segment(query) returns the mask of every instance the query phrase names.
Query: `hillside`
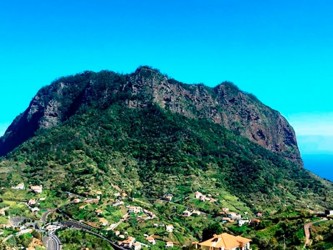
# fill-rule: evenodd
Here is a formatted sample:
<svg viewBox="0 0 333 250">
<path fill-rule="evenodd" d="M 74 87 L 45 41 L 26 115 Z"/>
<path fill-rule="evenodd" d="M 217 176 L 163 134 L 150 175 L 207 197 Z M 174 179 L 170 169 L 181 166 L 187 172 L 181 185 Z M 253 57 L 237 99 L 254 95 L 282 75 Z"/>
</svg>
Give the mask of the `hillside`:
<svg viewBox="0 0 333 250">
<path fill-rule="evenodd" d="M 280 218 L 286 214 L 301 210 L 300 214 L 323 210 L 332 204 L 332 184 L 313 175 L 302 167 L 301 161 L 293 129 L 281 115 L 263 104 L 253 96 L 243 92 L 231 83 L 224 83 L 214 88 L 210 88 L 203 85 L 187 85 L 168 78 L 157 71 L 146 67 L 141 67 L 134 74 L 122 75 L 107 71 L 96 73 L 90 72 L 62 78 L 40 90 L 26 111 L 15 119 L 2 139 L 1 152 L 5 156 L 0 164 L 0 185 L 4 188 L 3 199 L 15 196 L 30 199 L 33 195 L 12 191 L 10 187 L 23 183 L 27 185 L 42 185 L 48 200 L 40 204 L 43 209 L 61 208 L 59 213 L 52 220 L 64 219 L 62 212 L 73 218 L 98 225 L 98 218 L 94 211 L 99 208 L 106 212 L 102 216 L 115 224 L 126 214 L 126 205 L 138 205 L 153 212 L 158 217 L 151 221 L 142 221 L 141 217 L 131 217 L 119 228 L 143 241 L 142 234 L 153 234 L 161 241 L 172 241 L 181 246 L 196 240 L 201 240 L 203 230 L 213 223 L 222 223 L 221 211 L 223 207 L 253 218 L 258 211 L 270 217 L 264 226 L 257 228 L 235 229 L 233 225 L 223 227 L 227 232 L 242 233 L 254 239 L 254 243 L 261 247 L 267 246 L 268 239 L 275 238 L 279 241 L 289 233 L 286 244 L 290 246 L 301 245 L 300 236 L 285 228 L 292 222 L 297 233 L 302 227 L 299 215 L 293 217 L 297 220 L 283 222 L 285 234 L 279 232 Z M 99 196 L 98 205 L 89 204 L 82 207 L 83 200 L 74 205 L 68 194 L 84 199 Z M 173 224 L 176 228 L 172 234 L 166 234 L 164 230 L 155 228 L 155 224 Z M 183 218 L 184 210 L 200 211 L 201 216 Z M 197 190 L 208 196 L 207 201 L 199 201 L 194 195 Z M 172 202 L 165 202 L 165 194 L 172 194 Z M 118 202 L 123 202 L 119 208 L 112 205 Z"/>
</svg>

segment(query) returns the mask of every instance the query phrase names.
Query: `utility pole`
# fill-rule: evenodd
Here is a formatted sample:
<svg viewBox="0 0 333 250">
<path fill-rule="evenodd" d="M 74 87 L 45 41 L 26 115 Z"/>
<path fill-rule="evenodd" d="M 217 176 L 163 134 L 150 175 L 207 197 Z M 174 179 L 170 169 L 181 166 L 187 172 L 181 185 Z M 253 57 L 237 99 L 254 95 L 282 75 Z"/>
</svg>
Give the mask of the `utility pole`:
<svg viewBox="0 0 333 250">
<path fill-rule="evenodd" d="M 285 236 L 285 234 L 283 234 L 284 242 L 284 250 L 286 249 Z"/>
</svg>

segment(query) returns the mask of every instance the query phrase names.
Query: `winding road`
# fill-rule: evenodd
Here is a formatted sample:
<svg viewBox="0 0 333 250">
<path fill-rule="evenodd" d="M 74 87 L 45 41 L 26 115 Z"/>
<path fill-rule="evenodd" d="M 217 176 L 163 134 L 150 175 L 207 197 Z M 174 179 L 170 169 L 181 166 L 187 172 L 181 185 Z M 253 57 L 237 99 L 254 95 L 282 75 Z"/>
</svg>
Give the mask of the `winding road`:
<svg viewBox="0 0 333 250">
<path fill-rule="evenodd" d="M 85 231 L 86 232 L 102 239 L 108 242 L 114 249 L 119 250 L 129 250 L 126 248 L 124 248 L 116 244 L 115 243 L 104 236 L 99 234 L 92 231 L 90 230 L 93 229 L 93 228 L 85 224 L 79 223 L 81 222 L 73 221 L 67 221 L 59 223 L 66 227 L 71 227 L 76 229 Z"/>
<path fill-rule="evenodd" d="M 53 210 L 49 210 L 42 215 L 41 220 L 44 224 L 45 223 L 47 222 L 48 215 L 56 211 L 56 209 L 51 209 Z"/>
<path fill-rule="evenodd" d="M 304 225 L 305 238 L 306 238 L 304 246 L 304 248 L 307 246 L 309 246 L 311 242 L 310 237 L 311 236 L 310 229 L 313 225 L 318 224 L 322 222 L 327 221 L 327 218 L 325 218 L 319 221 L 313 222 L 308 223 Z"/>
<path fill-rule="evenodd" d="M 60 240 L 59 239 L 54 233 L 50 233 L 46 241 L 46 246 L 47 250 L 60 250 L 62 249 Z"/>
</svg>

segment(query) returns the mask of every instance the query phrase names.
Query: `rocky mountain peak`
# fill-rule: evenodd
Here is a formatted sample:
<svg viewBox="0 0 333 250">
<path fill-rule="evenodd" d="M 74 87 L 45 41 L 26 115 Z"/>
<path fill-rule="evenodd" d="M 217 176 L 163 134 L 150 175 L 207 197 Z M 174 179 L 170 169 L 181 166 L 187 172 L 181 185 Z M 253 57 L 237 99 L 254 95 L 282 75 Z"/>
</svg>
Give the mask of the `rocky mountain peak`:
<svg viewBox="0 0 333 250">
<path fill-rule="evenodd" d="M 0 155 L 4 155 L 34 135 L 38 129 L 47 129 L 59 125 L 77 112 L 81 112 L 83 105 L 94 105 L 101 108 L 106 108 L 115 101 L 132 108 L 144 108 L 153 103 L 171 112 L 180 114 L 193 119 L 207 119 L 228 129 L 241 136 L 245 137 L 267 149 L 280 154 L 296 162 L 301 162 L 294 131 L 285 119 L 276 111 L 263 104 L 252 95 L 241 91 L 237 86 L 230 82 L 224 82 L 213 88 L 208 87 L 202 84 L 185 84 L 169 78 L 157 70 L 147 66 L 141 66 L 133 74 L 123 75 L 108 71 L 103 71 L 96 73 L 88 71 L 78 75 L 61 78 L 50 85 L 41 89 L 33 99 L 25 112 L 16 118 L 0 141 Z"/>
</svg>

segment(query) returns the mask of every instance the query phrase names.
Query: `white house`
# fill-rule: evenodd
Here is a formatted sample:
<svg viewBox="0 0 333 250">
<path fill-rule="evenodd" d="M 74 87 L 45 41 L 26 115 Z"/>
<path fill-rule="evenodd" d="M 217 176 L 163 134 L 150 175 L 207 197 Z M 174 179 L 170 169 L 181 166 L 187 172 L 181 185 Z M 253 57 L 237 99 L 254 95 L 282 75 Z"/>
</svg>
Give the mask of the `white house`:
<svg viewBox="0 0 333 250">
<path fill-rule="evenodd" d="M 201 192 L 197 191 L 195 193 L 195 197 L 196 199 L 200 199 L 201 195 L 202 197 L 203 195 Z"/>
<path fill-rule="evenodd" d="M 166 227 L 166 231 L 172 233 L 174 229 L 174 226 L 170 224 L 171 225 L 167 225 Z"/>
<path fill-rule="evenodd" d="M 31 206 L 38 204 L 36 203 L 38 202 L 34 199 L 30 199 L 28 202 L 28 205 Z"/>
<path fill-rule="evenodd" d="M 33 192 L 41 194 L 39 193 L 42 193 L 43 187 L 42 189 L 42 185 L 38 186 L 38 185 L 34 186 L 30 186 L 30 188 Z"/>
<path fill-rule="evenodd" d="M 170 242 L 166 242 L 166 248 L 170 248 L 174 247 L 174 243 L 169 241 Z"/>
<path fill-rule="evenodd" d="M 13 186 L 12 189 L 20 190 L 24 190 L 25 188 L 25 187 L 24 183 L 21 183 L 16 186 Z"/>
<path fill-rule="evenodd" d="M 238 225 L 239 226 L 243 226 L 245 224 L 249 224 L 250 222 L 250 221 L 246 219 L 247 220 L 243 219 L 241 219 L 237 221 Z"/>
<path fill-rule="evenodd" d="M 190 217 L 192 214 L 190 211 L 186 210 L 183 212 L 183 216 L 186 217 Z"/>
<path fill-rule="evenodd" d="M 156 243 L 155 239 L 151 236 L 148 236 L 146 239 L 150 244 L 155 245 Z"/>
<path fill-rule="evenodd" d="M 142 248 L 142 244 L 140 242 L 136 242 L 133 244 L 134 250 L 141 250 Z"/>
</svg>

